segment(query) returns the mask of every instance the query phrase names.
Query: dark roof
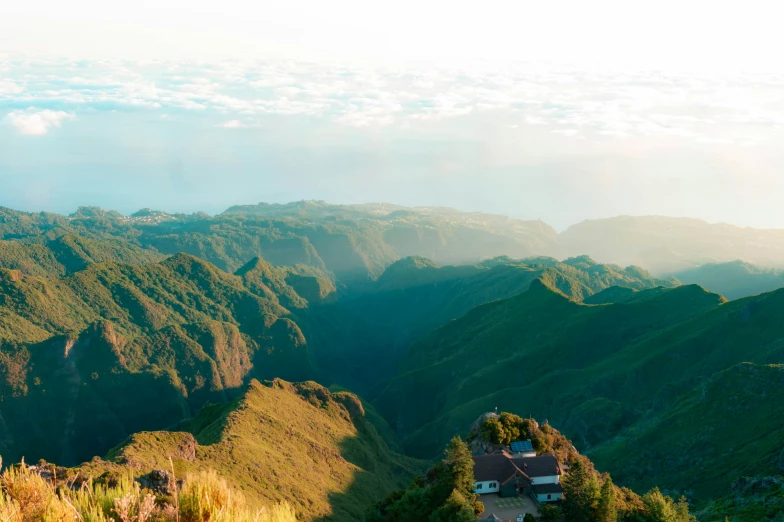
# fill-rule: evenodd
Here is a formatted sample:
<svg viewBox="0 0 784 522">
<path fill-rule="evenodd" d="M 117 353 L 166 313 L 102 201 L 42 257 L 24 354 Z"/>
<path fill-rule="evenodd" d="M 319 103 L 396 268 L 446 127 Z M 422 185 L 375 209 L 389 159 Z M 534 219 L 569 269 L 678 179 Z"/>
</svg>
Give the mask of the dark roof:
<svg viewBox="0 0 784 522">
<path fill-rule="evenodd" d="M 533 448 L 532 443 L 529 439 L 525 441 L 517 441 L 511 442 L 510 447 L 513 452 L 530 452 L 534 451 Z"/>
<path fill-rule="evenodd" d="M 548 484 L 537 484 L 531 486 L 531 490 L 536 494 L 562 493 L 563 491 L 562 485 L 560 484 L 546 483 Z"/>
<path fill-rule="evenodd" d="M 474 464 L 474 473 L 475 481 L 479 482 L 492 481 L 497 481 L 502 484 L 513 478 L 518 474 L 523 474 L 520 470 L 507 455 L 501 454 L 491 454 L 493 455 L 473 456 Z"/>
<path fill-rule="evenodd" d="M 517 468 L 523 471 L 527 476 L 532 477 L 553 476 L 561 474 L 561 469 L 555 456 L 551 455 L 543 455 L 535 457 L 524 457 L 511 459 Z"/>
<path fill-rule="evenodd" d="M 503 522 L 502 519 L 498 518 L 494 513 L 489 514 L 484 520 L 489 520 Z"/>
</svg>

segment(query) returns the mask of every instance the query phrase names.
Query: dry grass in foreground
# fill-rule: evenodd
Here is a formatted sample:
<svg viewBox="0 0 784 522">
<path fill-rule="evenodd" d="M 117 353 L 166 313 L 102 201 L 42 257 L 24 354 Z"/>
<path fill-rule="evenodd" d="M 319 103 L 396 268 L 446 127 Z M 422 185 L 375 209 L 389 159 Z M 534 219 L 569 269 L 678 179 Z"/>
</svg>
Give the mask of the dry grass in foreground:
<svg viewBox="0 0 784 522">
<path fill-rule="evenodd" d="M 23 464 L 6 469 L 0 476 L 0 522 L 58 522 L 71 521 L 94 522 L 296 522 L 295 512 L 288 504 L 278 504 L 271 508 L 254 511 L 248 508 L 241 492 L 231 489 L 224 480 L 213 471 L 188 474 L 173 495 L 162 497 L 142 488 L 130 476 L 121 478 L 111 486 L 87 481 L 77 488 L 64 484 L 53 484 Z"/>
</svg>

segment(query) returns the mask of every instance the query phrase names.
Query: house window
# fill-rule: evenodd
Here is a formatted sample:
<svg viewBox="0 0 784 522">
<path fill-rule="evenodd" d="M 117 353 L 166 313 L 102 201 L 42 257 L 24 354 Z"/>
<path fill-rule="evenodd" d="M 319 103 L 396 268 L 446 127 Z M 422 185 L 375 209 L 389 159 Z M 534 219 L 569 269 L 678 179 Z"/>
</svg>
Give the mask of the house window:
<svg viewBox="0 0 784 522">
<path fill-rule="evenodd" d="M 483 484 L 480 483 L 476 485 L 476 489 L 479 490 L 481 490 L 483 488 Z"/>
<path fill-rule="evenodd" d="M 547 497 L 548 500 L 552 499 L 551 498 L 551 494 L 548 494 Z"/>
<path fill-rule="evenodd" d="M 498 485 L 494 482 L 490 483 L 489 487 L 492 488 L 496 488 L 497 486 Z"/>
</svg>

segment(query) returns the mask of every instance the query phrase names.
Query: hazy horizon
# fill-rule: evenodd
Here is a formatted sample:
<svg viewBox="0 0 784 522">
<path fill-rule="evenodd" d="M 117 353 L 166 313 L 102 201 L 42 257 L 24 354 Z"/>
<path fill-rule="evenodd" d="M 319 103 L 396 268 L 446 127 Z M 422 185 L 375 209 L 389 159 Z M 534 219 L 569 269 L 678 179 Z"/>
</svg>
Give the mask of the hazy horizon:
<svg viewBox="0 0 784 522">
<path fill-rule="evenodd" d="M 314 199 L 345 203 L 389 201 L 409 206 L 445 206 L 544 221 L 559 230 L 583 220 L 625 215 L 683 216 L 756 228 L 784 228 L 784 214 L 777 210 L 784 195 L 784 150 L 784 67 L 774 54 L 784 43 L 767 3 L 746 2 L 742 11 L 705 2 L 667 2 L 635 7 L 609 0 L 587 6 L 579 3 L 496 2 L 484 9 L 439 1 L 373 8 L 352 0 L 326 5 L 303 0 L 282 6 L 250 6 L 235 0 L 220 3 L 171 0 L 120 7 L 89 0 L 67 4 L 38 0 L 0 9 L 0 205 L 23 210 L 67 213 L 79 206 L 94 205 L 129 213 L 145 206 L 175 212 L 205 211 L 214 214 L 234 204 Z"/>
<path fill-rule="evenodd" d="M 171 215 L 178 214 L 192 215 L 202 213 L 212 217 L 219 216 L 234 206 L 253 206 L 263 204 L 284 206 L 304 202 L 315 202 L 338 206 L 373 205 L 387 205 L 414 209 L 439 208 L 453 210 L 468 214 L 474 213 L 503 216 L 524 221 L 540 221 L 550 226 L 559 234 L 574 225 L 589 221 L 611 220 L 618 218 L 657 218 L 679 220 L 698 220 L 710 225 L 727 225 L 743 229 L 747 228 L 761 230 L 784 230 L 784 227 L 774 228 L 746 227 L 735 223 L 720 221 L 709 221 L 694 216 L 651 214 L 620 214 L 581 219 L 560 228 L 543 219 L 535 218 L 521 218 L 506 214 L 479 209 L 467 209 L 441 205 L 408 205 L 392 201 L 356 201 L 342 202 L 314 199 L 298 199 L 278 202 L 272 201 L 264 201 L 248 202 L 238 201 L 227 206 L 211 212 L 200 208 L 180 210 L 172 210 L 165 207 L 157 207 L 143 206 L 135 208 L 121 209 L 98 204 L 80 205 L 73 208 L 61 210 L 55 210 L 44 208 L 34 208 L 30 209 L 18 208 L 0 203 L 0 207 L 8 208 L 14 211 L 33 213 L 46 212 L 66 216 L 74 215 L 81 208 L 87 208 L 96 207 L 109 212 L 117 212 L 122 215 L 128 217 L 137 212 L 147 210 L 166 213 Z"/>
</svg>

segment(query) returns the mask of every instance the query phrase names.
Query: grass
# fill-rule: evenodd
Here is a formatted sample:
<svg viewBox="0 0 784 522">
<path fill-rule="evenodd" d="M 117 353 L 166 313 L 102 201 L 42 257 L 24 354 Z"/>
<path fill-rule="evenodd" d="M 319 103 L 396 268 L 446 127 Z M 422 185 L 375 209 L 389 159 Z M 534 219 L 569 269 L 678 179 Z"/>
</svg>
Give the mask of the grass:
<svg viewBox="0 0 784 522">
<path fill-rule="evenodd" d="M 242 493 L 229 487 L 226 481 L 212 470 L 187 474 L 173 496 L 157 496 L 149 490 L 144 490 L 127 473 L 110 485 L 89 480 L 78 484 L 71 482 L 57 483 L 56 478 L 47 479 L 23 464 L 9 467 L 0 476 L 0 522 L 61 522 L 77 520 L 89 522 L 296 522 L 295 511 L 286 503 L 278 503 L 266 508 L 256 509 L 248 506 Z"/>
<path fill-rule="evenodd" d="M 81 473 L 89 476 L 118 475 L 131 471 L 137 476 L 155 469 L 168 469 L 173 465 L 176 474 L 216 472 L 234 490 L 242 493 L 248 505 L 255 508 L 284 501 L 297 510 L 303 520 L 360 521 L 368 504 L 397 489 L 407 486 L 414 476 L 424 471 L 425 464 L 392 451 L 365 415 L 361 402 L 353 395 L 346 392 L 333 393 L 313 382 L 295 384 L 277 380 L 264 383 L 252 382 L 245 394 L 231 403 L 208 406 L 192 419 L 174 428 L 177 432 L 155 432 L 139 433 L 109 453 L 106 461 L 97 459 L 78 468 Z M 170 465 L 167 455 L 173 455 Z"/>
</svg>

